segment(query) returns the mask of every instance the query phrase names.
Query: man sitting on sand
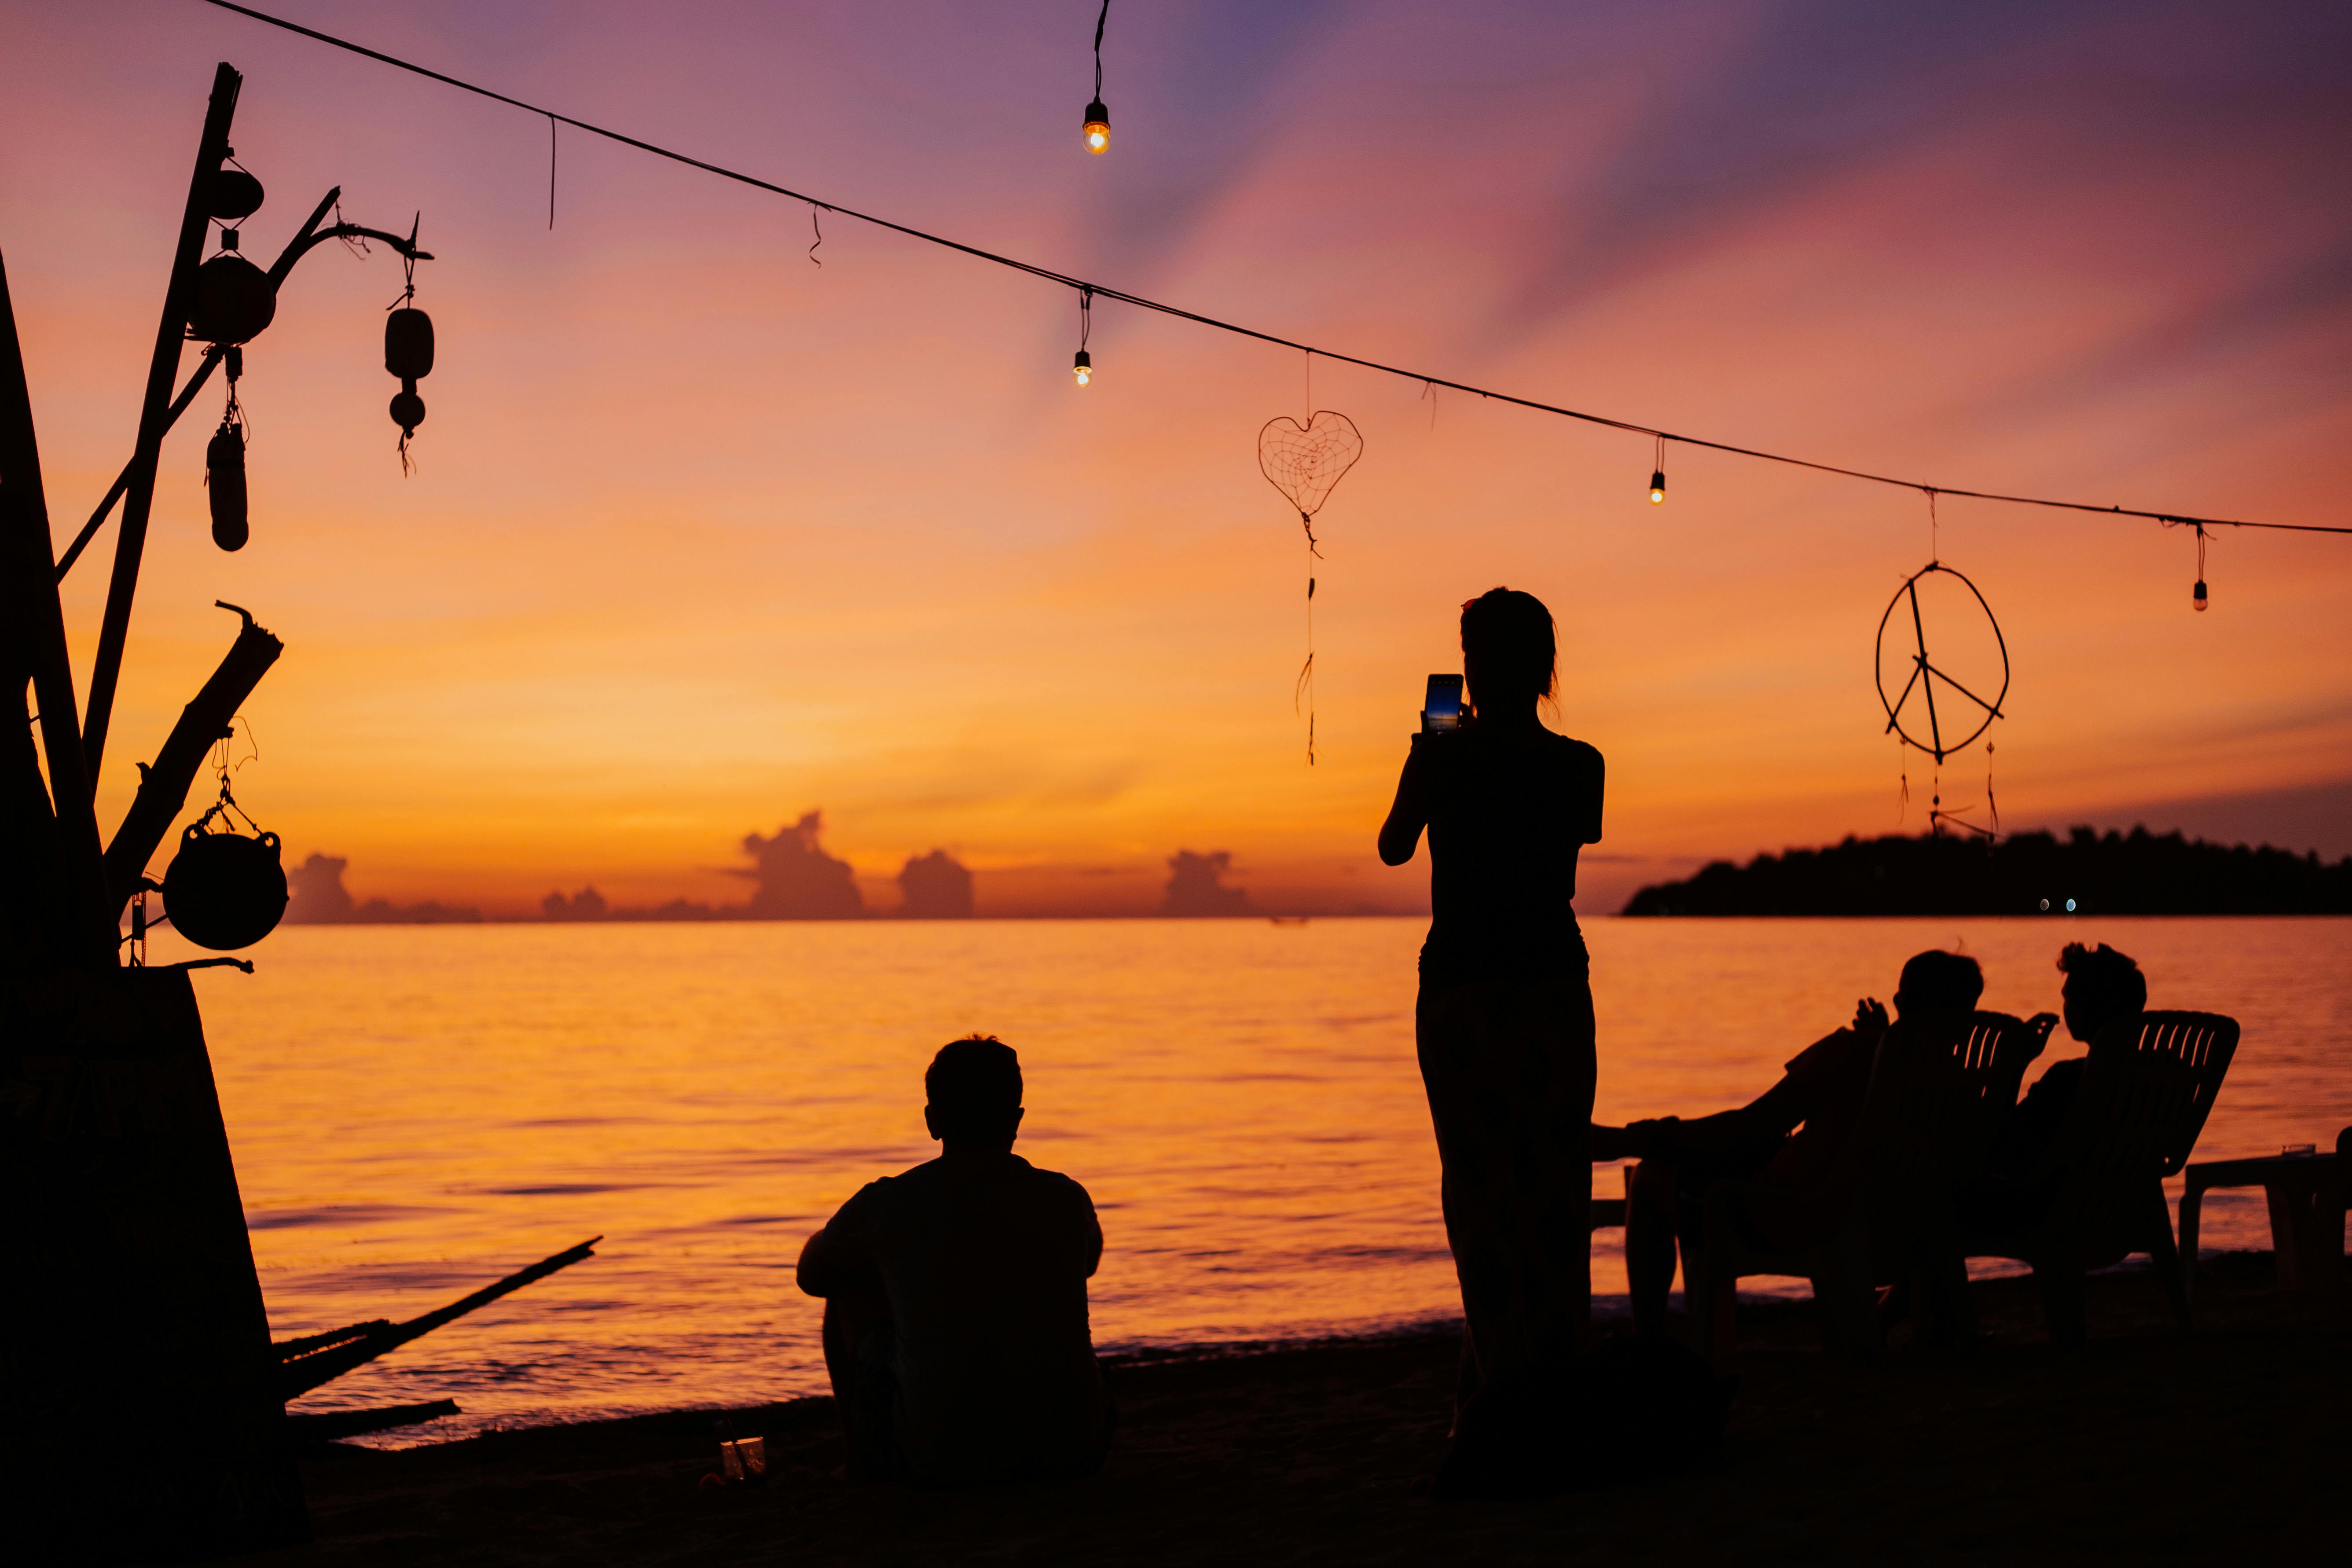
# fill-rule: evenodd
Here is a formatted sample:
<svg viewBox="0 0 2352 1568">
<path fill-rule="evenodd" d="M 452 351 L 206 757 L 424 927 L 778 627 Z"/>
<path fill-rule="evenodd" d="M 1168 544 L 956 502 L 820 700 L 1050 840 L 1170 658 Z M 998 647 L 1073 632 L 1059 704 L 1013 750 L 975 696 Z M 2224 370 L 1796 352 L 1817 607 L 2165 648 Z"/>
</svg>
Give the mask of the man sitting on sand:
<svg viewBox="0 0 2352 1568">
<path fill-rule="evenodd" d="M 2062 987 L 2063 1017 L 2069 1036 L 2087 1046 L 2108 1022 L 2145 1011 L 2147 993 L 2145 977 L 2134 960 L 2102 942 L 2095 950 L 2070 942 L 2063 950 L 2056 967 L 2067 976 Z M 2021 1182 L 2032 1178 L 2042 1164 L 2079 1089 L 2088 1057 L 2072 1057 L 2051 1064 L 2011 1112 L 1998 1137 L 1990 1167 L 1994 1175 Z"/>
<path fill-rule="evenodd" d="M 1022 1077 L 1014 1050 L 992 1038 L 974 1036 L 941 1047 L 926 1074 L 926 1126 L 943 1147 L 940 1157 L 862 1188 L 803 1247 L 796 1278 L 803 1292 L 826 1299 L 823 1347 L 849 1441 L 849 1472 L 855 1479 L 906 1479 L 944 1486 L 1094 1473 L 1107 1452 L 1111 1415 L 1090 1340 L 1087 1283 L 1100 1261 L 1104 1239 L 1087 1190 L 1066 1176 L 1038 1169 L 1011 1152 L 1024 1114 Z"/>
<path fill-rule="evenodd" d="M 1672 1117 L 1593 1131 L 1594 1159 L 1638 1156 L 1627 1207 L 1625 1257 L 1637 1332 L 1660 1332 L 1676 1264 L 1676 1240 L 1699 1246 L 1705 1191 L 1717 1179 L 1740 1180 L 1798 1200 L 1830 1174 L 1850 1141 L 1866 1094 L 1877 1048 L 1890 1024 L 1886 1009 L 1874 998 L 1860 1002 L 1853 1024 L 1817 1041 L 1787 1063 L 1782 1079 L 1748 1106 L 1687 1121 Z M 1895 1013 L 1974 1009 L 1984 983 L 1975 959 L 1933 949 L 1910 958 L 1901 972 L 1895 998 Z"/>
</svg>

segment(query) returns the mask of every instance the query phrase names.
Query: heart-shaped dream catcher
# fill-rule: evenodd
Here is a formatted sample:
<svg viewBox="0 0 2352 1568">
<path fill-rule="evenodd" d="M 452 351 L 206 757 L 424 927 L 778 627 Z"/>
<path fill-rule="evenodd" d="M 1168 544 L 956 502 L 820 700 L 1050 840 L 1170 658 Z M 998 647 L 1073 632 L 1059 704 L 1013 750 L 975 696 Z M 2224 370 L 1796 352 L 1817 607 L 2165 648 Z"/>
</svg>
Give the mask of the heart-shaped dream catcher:
<svg viewBox="0 0 2352 1568">
<path fill-rule="evenodd" d="M 1317 409 L 1304 425 L 1288 416 L 1276 416 L 1262 427 L 1257 444 L 1261 472 L 1299 513 L 1309 560 L 1307 589 L 1307 653 L 1293 691 L 1295 710 L 1303 710 L 1307 721 L 1307 761 L 1315 763 L 1312 608 L 1316 584 L 1312 563 L 1321 557 L 1311 524 L 1339 482 L 1363 455 L 1360 432 L 1345 414 Z"/>
</svg>

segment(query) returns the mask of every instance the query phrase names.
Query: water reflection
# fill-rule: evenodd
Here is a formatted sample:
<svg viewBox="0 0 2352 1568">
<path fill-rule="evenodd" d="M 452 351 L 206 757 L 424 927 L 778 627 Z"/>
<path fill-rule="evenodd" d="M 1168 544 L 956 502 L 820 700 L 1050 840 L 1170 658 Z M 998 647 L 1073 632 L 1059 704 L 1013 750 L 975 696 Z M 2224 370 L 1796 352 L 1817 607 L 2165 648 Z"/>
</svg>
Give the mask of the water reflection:
<svg viewBox="0 0 2352 1568">
<path fill-rule="evenodd" d="M 817 1305 L 791 1288 L 799 1240 L 866 1178 L 928 1158 L 919 1078 L 940 1042 L 982 1028 L 1019 1047 L 1029 1087 L 1024 1150 L 1088 1184 L 1110 1242 L 1093 1300 L 1097 1343 L 1285 1335 L 1446 1312 L 1454 1290 L 1436 1205 L 1437 1164 L 1412 1050 L 1414 921 L 1368 919 L 1280 927 L 1253 921 L 289 928 L 268 941 L 254 977 L 209 971 L 197 979 L 274 1329 L 281 1336 L 425 1310 L 587 1234 L 605 1234 L 597 1257 L 330 1386 L 309 1408 L 457 1396 L 475 1423 L 777 1397 L 822 1388 Z M 2331 1139 L 2352 1116 L 2352 921 L 1589 921 L 1601 1036 L 1600 1120 L 1707 1111 L 1750 1098 L 1798 1048 L 1849 1016 L 1856 995 L 1889 994 L 1901 958 L 1927 945 L 1962 945 L 1985 963 L 1988 1006 L 2023 1014 L 2055 1005 L 2062 941 L 2108 941 L 2140 959 L 2156 1005 L 2202 1007 L 2240 1016 L 2245 1039 L 2198 1153 L 2204 1159 Z M 2260 1195 L 2216 1194 L 2206 1207 L 2207 1247 L 2268 1244 Z M 1595 1289 L 1623 1291 L 1616 1232 L 1596 1236 Z"/>
</svg>

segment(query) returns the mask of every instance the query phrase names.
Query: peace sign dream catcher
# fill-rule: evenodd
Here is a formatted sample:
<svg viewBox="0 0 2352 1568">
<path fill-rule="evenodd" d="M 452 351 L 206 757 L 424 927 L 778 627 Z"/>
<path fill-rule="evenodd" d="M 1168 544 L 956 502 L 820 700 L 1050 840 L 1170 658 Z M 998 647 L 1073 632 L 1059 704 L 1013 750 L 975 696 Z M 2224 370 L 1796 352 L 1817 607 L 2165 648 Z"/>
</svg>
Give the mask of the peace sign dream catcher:
<svg viewBox="0 0 2352 1568">
<path fill-rule="evenodd" d="M 1312 521 L 1339 481 L 1362 456 L 1361 434 L 1349 417 L 1333 410 L 1316 410 L 1304 425 L 1288 416 L 1276 416 L 1263 426 L 1257 441 L 1261 472 L 1299 513 L 1307 553 L 1307 653 L 1294 689 L 1294 709 L 1303 706 L 1307 719 L 1307 763 L 1315 763 L 1313 601 L 1316 586 L 1314 562 L 1321 558 Z"/>
<path fill-rule="evenodd" d="M 1991 742 L 1987 743 L 1986 805 L 1994 827 L 1981 827 L 1942 807 L 1939 770 L 1945 760 L 1971 745 L 2000 717 L 2010 681 L 2010 665 L 2004 638 L 1987 601 L 1969 578 L 1936 560 L 1905 580 L 1883 615 L 1874 644 L 1875 679 L 1890 731 L 1901 743 L 1929 753 L 1937 767 L 1929 819 L 1932 831 L 1948 823 L 1988 837 L 2000 825 L 1990 773 Z M 1933 654 L 1928 629 L 1931 618 L 1937 628 Z M 1908 800 L 1907 773 L 1903 781 L 1903 799 Z"/>
</svg>

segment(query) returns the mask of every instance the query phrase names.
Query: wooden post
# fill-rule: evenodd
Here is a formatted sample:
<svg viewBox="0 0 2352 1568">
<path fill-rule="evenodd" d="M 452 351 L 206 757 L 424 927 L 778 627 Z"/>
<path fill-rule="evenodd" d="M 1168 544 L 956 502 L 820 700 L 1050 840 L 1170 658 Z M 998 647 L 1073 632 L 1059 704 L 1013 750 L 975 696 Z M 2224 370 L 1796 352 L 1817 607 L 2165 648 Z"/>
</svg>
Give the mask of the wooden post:
<svg viewBox="0 0 2352 1568">
<path fill-rule="evenodd" d="M 208 222 L 212 180 L 229 151 L 229 133 L 242 78 L 224 61 L 217 66 L 142 405 L 140 425 L 92 676 L 83 740 L 88 775 L 92 786 L 100 774 L 153 497 L 162 440 L 169 426 L 173 389 Z"/>
<path fill-rule="evenodd" d="M 186 706 L 152 764 L 143 767 L 137 795 L 105 852 L 108 908 L 117 914 L 137 890 L 140 879 L 186 800 L 190 787 L 215 742 L 226 735 L 237 710 L 282 652 L 282 643 L 240 609 L 244 626 L 215 674 Z"/>
</svg>

